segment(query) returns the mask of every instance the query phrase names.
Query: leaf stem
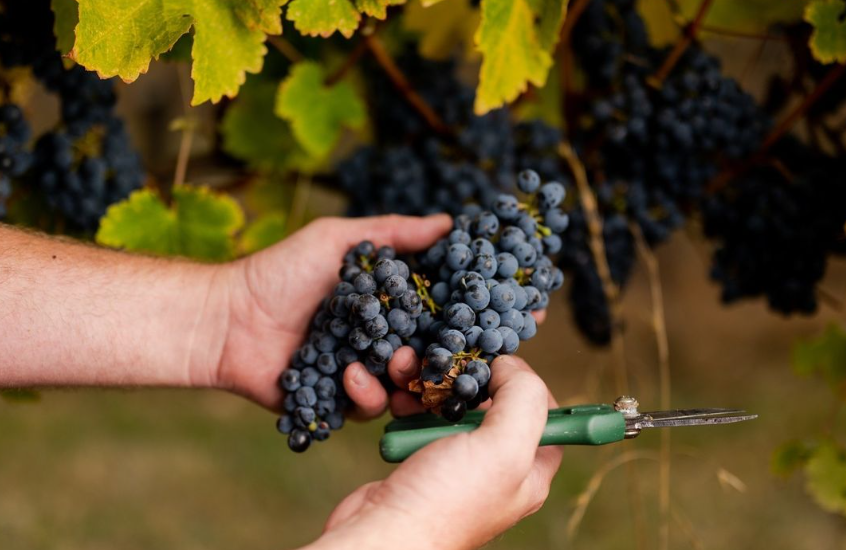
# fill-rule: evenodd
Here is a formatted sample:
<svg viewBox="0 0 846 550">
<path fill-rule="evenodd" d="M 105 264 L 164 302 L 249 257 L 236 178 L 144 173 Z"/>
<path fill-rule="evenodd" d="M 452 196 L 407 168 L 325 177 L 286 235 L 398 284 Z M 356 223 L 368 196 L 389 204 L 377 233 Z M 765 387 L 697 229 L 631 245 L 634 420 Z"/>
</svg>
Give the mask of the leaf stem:
<svg viewBox="0 0 846 550">
<path fill-rule="evenodd" d="M 333 73 L 328 76 L 324 82 L 325 86 L 332 86 L 341 80 L 346 74 L 359 60 L 367 50 L 367 45 L 365 40 L 359 40 L 355 47 L 350 52 L 342 64 Z"/>
<path fill-rule="evenodd" d="M 280 36 L 268 36 L 267 41 L 285 57 L 290 63 L 297 63 L 303 61 L 305 58 L 288 40 Z"/>
<path fill-rule="evenodd" d="M 191 108 L 190 101 L 190 95 L 191 80 L 190 76 L 185 65 L 180 65 L 178 69 L 177 79 L 182 100 L 183 106 L 183 122 L 184 126 L 182 130 L 179 149 L 171 187 L 165 190 L 165 199 L 166 203 L 170 204 L 173 188 L 183 185 L 186 179 L 187 171 L 196 124 L 190 117 Z"/>
<path fill-rule="evenodd" d="M 417 112 L 435 132 L 442 134 L 451 134 L 450 129 L 418 93 L 412 87 L 405 76 L 391 57 L 378 37 L 374 34 L 363 34 L 363 40 L 367 48 L 395 86 L 405 99 Z"/>
<path fill-rule="evenodd" d="M 667 77 L 690 45 L 694 40 L 699 29 L 713 1 L 714 0 L 701 0 L 697 13 L 691 23 L 685 26 L 681 35 L 673 48 L 661 66 L 650 79 L 650 83 L 656 88 L 660 88 Z"/>
</svg>

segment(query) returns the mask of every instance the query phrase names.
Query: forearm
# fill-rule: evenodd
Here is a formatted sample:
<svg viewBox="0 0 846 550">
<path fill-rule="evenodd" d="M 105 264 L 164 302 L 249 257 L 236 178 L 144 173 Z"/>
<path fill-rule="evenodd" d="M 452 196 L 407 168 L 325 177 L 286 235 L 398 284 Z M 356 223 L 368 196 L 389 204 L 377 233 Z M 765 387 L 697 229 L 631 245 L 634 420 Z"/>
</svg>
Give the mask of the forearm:
<svg viewBox="0 0 846 550">
<path fill-rule="evenodd" d="M 216 280 L 226 276 L 226 271 L 217 267 L 187 262 L 136 256 L 27 233 L 0 225 L 0 386 L 81 385 L 130 385 L 205 386 L 214 384 L 214 368 L 220 355 L 227 323 L 225 284 L 216 284 Z"/>
</svg>

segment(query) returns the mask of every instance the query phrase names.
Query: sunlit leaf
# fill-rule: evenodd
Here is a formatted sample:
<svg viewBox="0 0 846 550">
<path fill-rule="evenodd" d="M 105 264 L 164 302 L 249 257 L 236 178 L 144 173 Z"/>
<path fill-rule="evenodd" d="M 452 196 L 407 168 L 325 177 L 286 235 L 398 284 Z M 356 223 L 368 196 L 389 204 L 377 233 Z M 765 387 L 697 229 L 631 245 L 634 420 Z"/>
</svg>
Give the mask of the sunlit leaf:
<svg viewBox="0 0 846 550">
<path fill-rule="evenodd" d="M 56 36 L 56 48 L 63 54 L 67 54 L 73 47 L 75 37 L 74 30 L 78 22 L 78 9 L 77 0 L 51 0 L 51 5 L 54 15 L 54 32 Z"/>
<path fill-rule="evenodd" d="M 350 84 L 342 81 L 331 86 L 324 85 L 325 73 L 319 64 L 312 62 L 303 62 L 295 65 L 286 79 L 280 84 L 275 106 L 275 113 L 291 123 L 295 137 L 306 150 L 315 157 L 321 157 L 327 154 L 334 146 L 344 127 L 360 128 L 366 122 L 366 113 L 364 105 Z"/>
<path fill-rule="evenodd" d="M 425 8 L 425 2 L 413 0 L 405 7 L 403 15 L 403 25 L 405 29 L 419 35 L 418 50 L 423 57 L 439 60 L 447 59 L 454 54 L 458 46 L 463 46 L 469 52 L 473 52 L 473 38 L 480 21 L 480 11 L 472 7 L 470 0 L 451 0 L 447 2 L 440 2 Z"/>
<path fill-rule="evenodd" d="M 846 515 L 846 452 L 832 442 L 826 442 L 818 447 L 808 461 L 805 468 L 806 480 L 806 489 L 812 496 L 819 506 L 828 511 Z"/>
<path fill-rule="evenodd" d="M 239 245 L 240 251 L 244 254 L 249 254 L 266 248 L 280 241 L 285 237 L 287 230 L 287 223 L 286 215 L 282 212 L 271 212 L 261 216 L 249 224 L 245 229 L 242 235 Z"/>
<path fill-rule="evenodd" d="M 292 0 L 288 6 L 286 15 L 287 19 L 293 22 L 295 27 L 303 35 L 330 37 L 336 30 L 348 38 L 353 34 L 358 26 L 361 16 L 350 0 Z"/>
<path fill-rule="evenodd" d="M 97 242 L 106 246 L 167 256 L 182 256 L 211 261 L 220 261 L 233 258 L 235 250 L 234 234 L 243 226 L 244 216 L 238 203 L 229 196 L 211 192 L 205 188 L 184 185 L 173 188 L 172 206 L 166 205 L 156 193 L 148 189 L 136 191 L 127 199 L 110 207 L 102 219 L 96 237 Z"/>
</svg>

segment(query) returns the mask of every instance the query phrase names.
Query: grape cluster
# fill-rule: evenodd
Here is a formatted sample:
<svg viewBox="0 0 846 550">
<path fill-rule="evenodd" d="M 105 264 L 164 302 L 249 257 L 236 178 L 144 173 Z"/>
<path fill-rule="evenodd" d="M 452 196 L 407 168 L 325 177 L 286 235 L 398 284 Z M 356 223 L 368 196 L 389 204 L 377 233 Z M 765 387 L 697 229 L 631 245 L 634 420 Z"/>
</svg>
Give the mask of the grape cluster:
<svg viewBox="0 0 846 550">
<path fill-rule="evenodd" d="M 66 68 L 57 49 L 53 30 L 53 14 L 48 1 L 34 0 L 30 2 L 13 2 L 6 6 L 0 16 L 0 59 L 5 67 L 31 66 L 34 74 L 48 90 L 55 92 L 60 100 L 61 124 L 58 128 L 41 136 L 36 143 L 30 172 L 21 171 L 14 176 L 24 176 L 45 198 L 48 205 L 62 214 L 72 228 L 88 232 L 94 231 L 108 206 L 125 198 L 143 183 L 144 175 L 139 156 L 132 147 L 123 123 L 114 112 L 116 97 L 112 80 L 102 80 L 78 65 Z"/>
<path fill-rule="evenodd" d="M 784 314 L 797 313 L 809 314 L 817 310 L 816 285 L 824 273 L 828 254 L 844 252 L 844 224 L 846 220 L 846 189 L 830 175 L 846 171 L 846 158 L 835 158 L 813 153 L 796 139 L 786 139 L 776 147 L 775 153 L 783 163 L 781 169 L 771 166 L 760 166 L 736 180 L 728 187 L 703 202 L 702 212 L 705 234 L 717 242 L 713 258 L 712 277 L 722 284 L 722 301 L 729 303 L 744 297 L 765 296 L 771 308 Z M 786 180 L 785 167 L 793 176 Z"/>
<path fill-rule="evenodd" d="M 455 63 L 426 60 L 410 51 L 397 61 L 417 91 L 449 127 L 455 130 L 454 136 L 435 133 L 397 92 L 380 70 L 373 70 L 368 79 L 375 102 L 372 110 L 376 135 L 374 145 L 361 148 L 337 167 L 339 187 L 350 197 L 348 213 L 354 216 L 393 213 L 416 215 L 443 212 L 458 215 L 467 203 L 489 204 L 501 192 L 514 190 L 513 174 L 519 170 L 532 168 L 545 178 L 563 181 L 556 148 L 560 140 L 559 131 L 540 122 L 514 124 L 507 109 L 501 109 L 476 117 L 473 112 L 474 91 L 456 78 Z"/>
<path fill-rule="evenodd" d="M 0 107 L 0 219 L 6 215 L 6 202 L 12 191 L 12 179 L 20 176 L 28 170 L 32 163 L 32 154 L 26 149 L 31 133 L 31 129 L 20 108 L 16 104 L 8 103 Z"/>
<path fill-rule="evenodd" d="M 410 389 L 419 393 L 425 407 L 454 422 L 487 399 L 491 362 L 497 355 L 516 353 L 521 340 L 532 338 L 538 329 L 532 312 L 547 307 L 550 292 L 562 287 L 564 276 L 548 256 L 559 251 L 570 218 L 561 210 L 566 190 L 559 182 L 542 183 L 538 173 L 523 170 L 517 179 L 519 189 L 529 196 L 523 204 L 514 195 L 500 194 L 486 211 L 472 204 L 454 218 L 454 230 L 419 256 L 399 258 L 390 247 L 376 248 L 367 240 L 347 253 L 333 294 L 324 300 L 314 319 L 306 343 L 293 355 L 292 366 L 281 374 L 279 384 L 285 393 L 284 414 L 277 422 L 278 431 L 288 435 L 289 448 L 301 453 L 315 440 L 321 441 L 343 425 L 343 414 L 349 403 L 342 384 L 344 369 L 353 362 L 360 362 L 389 389 L 394 389 L 386 373 L 388 363 L 399 346 L 408 345 L 423 359 L 422 374 Z"/>
</svg>

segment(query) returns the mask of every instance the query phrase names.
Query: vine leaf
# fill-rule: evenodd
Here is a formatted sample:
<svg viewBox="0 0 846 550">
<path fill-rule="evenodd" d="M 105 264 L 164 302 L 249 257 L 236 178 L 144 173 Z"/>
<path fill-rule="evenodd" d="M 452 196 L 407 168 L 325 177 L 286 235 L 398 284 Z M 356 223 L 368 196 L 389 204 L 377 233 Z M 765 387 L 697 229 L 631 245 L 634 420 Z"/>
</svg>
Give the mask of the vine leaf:
<svg viewBox="0 0 846 550">
<path fill-rule="evenodd" d="M 783 444 L 773 452 L 771 463 L 771 469 L 774 474 L 783 477 L 788 477 L 797 470 L 804 467 L 814 452 L 816 447 L 806 442 L 793 440 Z"/>
<path fill-rule="evenodd" d="M 361 16 L 349 0 L 293 0 L 287 8 L 286 18 L 293 22 L 296 29 L 303 35 L 330 37 L 336 30 L 349 39 L 358 27 Z"/>
<path fill-rule="evenodd" d="M 846 515 L 846 452 L 831 442 L 825 442 L 820 445 L 809 459 L 805 467 L 806 481 L 806 489 L 820 507 L 830 512 L 834 512 Z"/>
<path fill-rule="evenodd" d="M 244 161 L 252 168 L 266 172 L 280 172 L 290 169 L 296 169 L 310 171 L 316 168 L 314 159 L 296 141 L 287 122 L 273 115 L 275 98 L 278 86 L 276 82 L 253 77 L 248 79 L 238 96 L 227 109 L 220 126 L 222 137 L 222 148 L 230 155 Z"/>
<path fill-rule="evenodd" d="M 372 17 L 384 20 L 387 16 L 387 7 L 404 4 L 406 0 L 355 0 L 356 6 L 360 12 L 364 13 Z"/>
<path fill-rule="evenodd" d="M 240 240 L 239 248 L 242 254 L 248 254 L 259 251 L 272 245 L 281 240 L 286 236 L 287 230 L 286 224 L 287 220 L 284 212 L 268 212 L 250 223 L 245 229 Z"/>
<path fill-rule="evenodd" d="M 823 63 L 837 62 L 842 63 L 846 62 L 846 14 L 846 3 L 841 0 L 816 0 L 807 5 L 803 18 L 815 28 L 808 43 L 815 58 Z"/>
<path fill-rule="evenodd" d="M 286 79 L 280 83 L 275 105 L 275 114 L 291 123 L 294 135 L 305 150 L 315 157 L 322 157 L 330 151 L 339 137 L 343 127 L 360 128 L 366 120 L 365 107 L 350 84 L 342 81 L 332 86 L 324 86 L 325 72 L 316 62 L 303 62 L 295 65 Z"/>
<path fill-rule="evenodd" d="M 449 2 L 437 3 L 414 0 L 408 4 L 403 13 L 403 25 L 405 29 L 419 35 L 418 50 L 423 57 L 436 60 L 449 59 L 455 51 L 457 45 L 463 44 L 469 53 L 473 53 L 473 38 L 480 21 L 479 10 L 473 8 L 469 0 L 453 0 Z"/>
<path fill-rule="evenodd" d="M 477 48 L 482 54 L 483 58 L 474 108 L 477 114 L 483 114 L 516 99 L 531 83 L 539 87 L 544 85 L 549 70 L 552 65 L 552 57 L 549 50 L 554 44 L 558 33 L 551 30 L 559 28 L 566 8 L 563 0 L 484 0 L 481 5 L 482 19 L 475 37 Z M 554 20 L 551 24 L 542 20 L 541 13 Z M 539 25 L 534 22 L 538 17 Z"/>
<path fill-rule="evenodd" d="M 793 367 L 796 373 L 800 375 L 820 374 L 833 389 L 843 391 L 846 380 L 846 331 L 835 323 L 831 323 L 821 335 L 813 339 L 799 341 L 793 348 Z"/>
<path fill-rule="evenodd" d="M 180 37 L 194 27 L 192 76 L 195 82 L 193 106 L 208 101 L 217 102 L 224 96 L 235 97 L 247 74 L 261 71 L 266 48 L 264 44 L 267 33 L 281 32 L 281 25 L 274 22 L 287 0 L 255 0 L 247 2 L 233 2 L 229 0 L 209 0 L 202 2 L 187 0 L 170 0 L 164 3 L 159 0 L 85 0 L 79 4 L 79 19 L 74 46 L 68 55 L 88 69 L 97 71 L 102 78 L 118 76 L 129 83 L 148 70 L 150 62 L 171 49 Z"/>
<path fill-rule="evenodd" d="M 244 225 L 244 215 L 238 203 L 227 195 L 215 194 L 204 188 L 182 185 L 173 188 L 173 206 L 167 206 L 153 190 L 145 189 L 133 192 L 128 199 L 111 206 L 101 221 L 96 237 L 98 243 L 106 246 L 161 255 L 179 255 L 207 261 L 223 261 L 233 257 L 235 250 L 234 234 Z"/>
<path fill-rule="evenodd" d="M 54 14 L 54 33 L 57 39 L 56 47 L 62 54 L 66 54 L 72 49 L 75 37 L 74 30 L 78 22 L 78 9 L 77 0 L 51 0 L 51 8 Z"/>
</svg>

